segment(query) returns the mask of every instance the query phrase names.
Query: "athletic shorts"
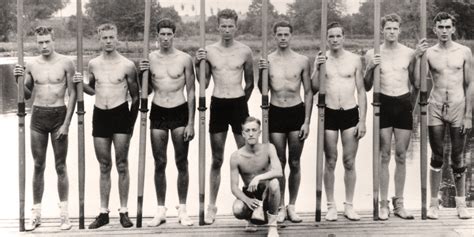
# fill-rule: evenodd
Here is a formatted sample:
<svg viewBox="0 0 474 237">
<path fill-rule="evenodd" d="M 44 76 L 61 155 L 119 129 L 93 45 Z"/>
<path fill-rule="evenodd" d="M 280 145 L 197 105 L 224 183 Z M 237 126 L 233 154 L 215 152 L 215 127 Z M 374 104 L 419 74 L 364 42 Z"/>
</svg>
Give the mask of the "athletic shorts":
<svg viewBox="0 0 474 237">
<path fill-rule="evenodd" d="M 226 132 L 228 130 L 228 126 L 231 125 L 234 134 L 241 134 L 242 130 L 241 125 L 249 115 L 248 107 L 246 100 L 244 96 L 236 98 L 223 98 L 211 97 L 210 113 L 209 132 L 214 133 Z"/>
<path fill-rule="evenodd" d="M 131 117 L 127 101 L 115 108 L 104 110 L 94 106 L 93 117 L 93 137 L 101 137 L 108 138 L 113 136 L 113 134 L 131 134 L 133 128 L 131 125 Z"/>
<path fill-rule="evenodd" d="M 65 106 L 52 107 L 36 106 L 34 105 L 32 109 L 32 115 L 30 125 L 30 129 L 36 132 L 44 134 L 53 133 L 57 132 L 64 122 L 66 115 L 67 111 L 67 107 Z"/>
<path fill-rule="evenodd" d="M 399 129 L 412 130 L 413 128 L 413 115 L 412 117 L 413 108 L 411 102 L 411 93 L 407 93 L 399 96 L 388 96 L 381 93 L 380 100 L 381 104 L 380 109 L 380 129 L 391 127 Z"/>
<path fill-rule="evenodd" d="M 267 194 L 265 199 L 263 199 L 264 194 L 267 188 L 266 183 L 265 181 L 265 183 L 261 183 L 257 186 L 257 190 L 253 192 L 248 192 L 246 186 L 242 187 L 242 192 L 243 190 L 244 194 L 250 198 L 255 198 L 261 201 L 263 201 L 263 208 L 265 212 L 269 209 L 269 205 L 268 200 L 269 194 L 268 196 Z M 244 213 L 249 213 L 250 215 L 245 219 L 250 219 L 251 215 L 253 212 L 247 205 L 243 205 L 246 210 L 244 210 Z M 253 223 L 256 224 L 264 224 L 268 222 L 267 217 L 267 215 L 265 215 L 265 221 L 261 222 Z"/>
<path fill-rule="evenodd" d="M 280 107 L 270 104 L 269 113 L 269 133 L 288 133 L 292 131 L 299 131 L 304 122 L 305 118 L 305 106 L 303 102 L 299 104 L 291 107 Z"/>
<path fill-rule="evenodd" d="M 331 109 L 326 107 L 325 110 L 325 121 L 324 119 L 325 126 L 325 130 L 332 130 L 336 131 L 340 130 L 343 131 L 349 128 L 355 127 L 358 124 L 359 120 L 359 111 L 357 106 L 353 108 L 346 110 L 341 109 L 337 110 Z"/>
<path fill-rule="evenodd" d="M 449 123 L 451 127 L 461 127 L 463 120 L 465 112 L 465 99 L 462 102 L 454 104 L 442 104 L 435 102 L 429 102 L 428 107 L 428 126 L 435 126 L 442 125 L 445 123 Z"/>
<path fill-rule="evenodd" d="M 172 130 L 179 127 L 184 127 L 187 125 L 189 116 L 188 111 L 188 106 L 186 102 L 176 107 L 168 108 L 162 107 L 152 103 L 151 110 L 149 118 L 150 118 L 150 129 Z"/>
</svg>

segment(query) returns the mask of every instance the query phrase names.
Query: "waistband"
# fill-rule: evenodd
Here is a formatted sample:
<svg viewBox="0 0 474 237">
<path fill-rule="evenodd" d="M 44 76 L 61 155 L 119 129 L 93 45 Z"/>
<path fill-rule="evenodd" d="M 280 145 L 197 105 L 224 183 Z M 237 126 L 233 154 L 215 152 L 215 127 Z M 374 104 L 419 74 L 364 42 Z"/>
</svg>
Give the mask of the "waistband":
<svg viewBox="0 0 474 237">
<path fill-rule="evenodd" d="M 180 111 L 184 108 L 187 108 L 187 102 L 185 102 L 177 106 L 173 107 L 163 107 L 158 105 L 154 103 L 152 103 L 152 108 L 157 110 L 166 111 Z"/>
<path fill-rule="evenodd" d="M 238 97 L 234 98 L 222 98 L 211 96 L 211 102 L 226 103 L 240 102 L 244 102 L 246 101 L 245 96 Z"/>
<path fill-rule="evenodd" d="M 287 107 L 282 107 L 271 104 L 270 103 L 270 108 L 274 110 L 292 110 L 297 109 L 304 108 L 304 103 L 302 102 L 298 104 L 293 106 Z"/>
<path fill-rule="evenodd" d="M 47 107 L 49 106 L 39 106 L 33 105 L 33 110 L 38 110 L 48 112 L 52 112 L 63 111 L 67 109 L 67 107 L 65 105 L 61 106 Z"/>
<path fill-rule="evenodd" d="M 113 108 L 109 109 L 102 109 L 95 106 L 94 105 L 94 110 L 98 112 L 111 113 L 121 112 L 126 108 L 128 111 L 128 102 L 125 101 L 125 102 Z"/>
<path fill-rule="evenodd" d="M 381 92 L 380 96 L 381 101 L 382 99 L 392 101 L 397 101 L 411 98 L 411 93 L 409 92 L 406 93 L 398 96 L 389 96 L 382 93 Z"/>
<path fill-rule="evenodd" d="M 358 106 L 356 106 L 350 109 L 345 110 L 343 109 L 333 109 L 326 107 L 326 109 L 325 107 L 326 111 L 331 112 L 351 112 L 355 110 L 358 110 Z"/>
</svg>

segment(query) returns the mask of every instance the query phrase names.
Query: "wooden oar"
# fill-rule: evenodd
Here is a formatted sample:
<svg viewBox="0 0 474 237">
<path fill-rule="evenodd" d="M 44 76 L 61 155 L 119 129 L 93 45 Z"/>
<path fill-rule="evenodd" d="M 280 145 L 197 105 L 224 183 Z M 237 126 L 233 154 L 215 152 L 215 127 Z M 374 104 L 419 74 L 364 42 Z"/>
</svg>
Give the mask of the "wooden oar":
<svg viewBox="0 0 474 237">
<path fill-rule="evenodd" d="M 84 126 L 84 118 L 85 110 L 84 112 L 83 89 L 83 82 L 79 82 L 81 83 L 77 83 L 77 105 L 78 125 L 78 167 L 79 199 L 79 229 L 84 229 L 84 207 L 85 185 L 85 149 Z M 81 0 L 77 0 L 76 12 L 77 18 L 77 71 L 82 74 L 84 72 L 83 67 L 83 35 L 82 28 L 83 30 L 82 17 L 82 5 Z"/>
<path fill-rule="evenodd" d="M 201 60 L 199 67 L 199 108 L 198 106 L 199 114 L 199 225 L 205 225 L 205 184 L 205 180 L 206 138 L 206 112 L 206 102 L 205 85 L 206 83 L 205 72 L 206 60 Z M 205 0 L 200 0 L 200 47 L 205 49 Z"/>
<path fill-rule="evenodd" d="M 138 178 L 137 211 L 137 228 L 142 227 L 142 219 L 143 197 L 144 189 L 145 169 L 146 147 L 147 124 L 148 100 L 148 81 L 149 71 L 147 70 L 142 73 L 142 85 L 141 90 L 140 125 L 139 148 Z M 145 0 L 145 11 L 144 34 L 143 58 L 148 58 L 149 50 L 149 42 L 150 20 L 151 4 L 151 0 Z"/>
<path fill-rule="evenodd" d="M 261 104 L 262 112 L 262 141 L 264 144 L 268 144 L 269 140 L 269 109 L 268 85 L 268 69 L 264 69 L 262 72 L 262 106 Z M 263 0 L 262 3 L 262 53 L 261 57 L 266 61 L 268 61 L 268 47 L 267 39 L 268 31 L 267 27 L 268 17 L 268 0 Z"/>
<path fill-rule="evenodd" d="M 373 220 L 378 220 L 379 206 L 378 202 L 379 198 L 379 175 L 380 153 L 380 65 L 377 65 L 374 69 L 374 78 L 373 101 Z M 374 54 L 380 54 L 380 0 L 374 0 Z"/>
<path fill-rule="evenodd" d="M 421 60 L 420 71 L 421 75 L 420 96 L 420 138 L 420 167 L 421 189 L 421 216 L 423 220 L 427 219 L 427 134 L 427 77 L 427 61 L 426 54 L 423 54 Z M 421 26 L 420 24 L 421 33 L 420 38 L 426 38 L 426 22 L 427 24 L 426 0 L 421 0 L 420 4 Z"/>
<path fill-rule="evenodd" d="M 316 210 L 315 221 L 320 223 L 321 219 L 322 188 L 323 177 L 324 155 L 324 137 L 325 129 L 324 125 L 325 117 L 325 109 L 326 105 L 325 100 L 326 89 L 325 87 L 326 73 L 326 69 L 325 64 L 321 64 L 319 70 L 319 82 L 318 109 L 318 123 L 317 146 L 317 151 L 316 174 Z M 321 27 L 320 48 L 322 55 L 326 55 L 327 11 L 327 0 L 322 0 L 321 17 Z"/>
<path fill-rule="evenodd" d="M 25 231 L 25 212 L 24 214 L 25 206 L 25 118 L 26 114 L 25 112 L 24 89 L 24 77 L 18 77 L 16 78 L 18 85 L 18 95 L 17 97 L 18 109 L 17 113 L 19 121 L 18 119 L 19 157 L 19 223 L 19 229 L 21 232 Z M 23 48 L 23 0 L 17 0 L 17 32 L 18 64 L 24 67 Z"/>
</svg>

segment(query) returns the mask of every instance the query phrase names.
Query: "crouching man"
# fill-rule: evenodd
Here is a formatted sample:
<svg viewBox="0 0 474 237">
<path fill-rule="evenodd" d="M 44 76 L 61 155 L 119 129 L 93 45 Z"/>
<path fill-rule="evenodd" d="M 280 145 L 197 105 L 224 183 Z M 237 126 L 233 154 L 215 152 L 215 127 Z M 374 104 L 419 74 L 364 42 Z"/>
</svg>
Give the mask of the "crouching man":
<svg viewBox="0 0 474 237">
<path fill-rule="evenodd" d="M 277 219 L 278 209 L 280 202 L 280 191 L 278 178 L 282 177 L 282 171 L 275 147 L 271 144 L 263 144 L 259 143 L 259 137 L 261 133 L 260 125 L 261 121 L 253 117 L 248 117 L 242 125 L 242 135 L 245 141 L 245 145 L 241 148 L 232 154 L 230 162 L 231 174 L 231 189 L 233 194 L 237 199 L 233 205 L 233 212 L 236 218 L 240 219 L 244 219 L 249 221 L 246 228 L 246 232 L 256 231 L 256 227 L 253 223 L 263 224 L 268 222 L 268 236 L 278 236 L 277 227 Z M 239 173 L 245 185 L 240 191 L 239 187 Z"/>
</svg>

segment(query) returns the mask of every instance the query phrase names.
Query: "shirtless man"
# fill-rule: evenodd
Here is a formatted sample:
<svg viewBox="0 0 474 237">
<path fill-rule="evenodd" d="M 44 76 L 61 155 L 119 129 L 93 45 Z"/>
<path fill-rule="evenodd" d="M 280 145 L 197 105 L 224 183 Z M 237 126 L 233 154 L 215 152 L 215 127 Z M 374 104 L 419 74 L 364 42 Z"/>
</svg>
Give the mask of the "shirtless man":
<svg viewBox="0 0 474 237">
<path fill-rule="evenodd" d="M 421 44 L 416 51 L 403 45 L 398 42 L 398 38 L 400 31 L 401 18 L 396 14 L 390 14 L 383 17 L 381 21 L 382 31 L 384 38 L 384 43 L 380 46 L 381 54 L 375 54 L 373 49 L 369 50 L 364 57 L 367 63 L 364 78 L 365 89 L 369 91 L 373 84 L 373 71 L 376 66 L 380 64 L 380 76 L 381 92 L 380 99 L 381 103 L 380 112 L 380 146 L 381 158 L 380 181 L 380 205 L 379 220 L 388 220 L 390 213 L 388 197 L 389 183 L 390 176 L 389 171 L 389 166 L 391 158 L 391 145 L 392 137 L 395 136 L 395 159 L 396 165 L 394 177 L 395 195 L 392 199 L 393 209 L 394 214 L 403 219 L 414 219 L 413 215 L 408 212 L 404 207 L 404 203 L 403 199 L 406 171 L 406 154 L 410 141 L 413 124 L 411 97 L 411 86 L 416 87 L 414 70 L 416 59 L 420 57 L 424 50 L 426 50 L 426 43 Z"/>
<path fill-rule="evenodd" d="M 316 93 L 319 89 L 320 78 L 318 77 L 320 64 L 326 63 L 326 98 L 325 119 L 325 142 L 324 151 L 326 159 L 324 174 L 324 185 L 328 204 L 328 209 L 325 219 L 329 221 L 337 221 L 337 211 L 334 196 L 334 174 L 337 158 L 337 150 L 338 134 L 340 129 L 343 151 L 343 163 L 345 171 L 344 177 L 345 189 L 344 216 L 350 220 L 359 220 L 360 218 L 353 208 L 353 199 L 356 180 L 355 160 L 359 141 L 366 133 L 366 128 L 365 124 L 367 101 L 363 83 L 362 72 L 362 63 L 359 56 L 343 49 L 344 37 L 344 29 L 339 23 L 335 22 L 328 25 L 327 29 L 327 38 L 330 52 L 320 53 L 315 62 L 312 78 L 313 91 Z M 357 92 L 357 101 L 354 95 L 355 89 Z"/>
<path fill-rule="evenodd" d="M 76 98 L 76 91 L 72 79 L 75 70 L 73 62 L 64 55 L 58 54 L 54 48 L 54 33 L 51 27 L 43 26 L 38 26 L 35 30 L 37 47 L 41 55 L 33 59 L 26 64 L 26 69 L 19 65 L 15 65 L 14 74 L 15 77 L 24 76 L 25 84 L 24 88 L 26 99 L 30 99 L 34 89 L 35 96 L 32 111 L 32 115 L 30 129 L 31 149 L 34 161 L 33 188 L 33 206 L 30 221 L 25 228 L 28 231 L 33 230 L 41 224 L 41 203 L 44 190 L 44 174 L 46 162 L 46 154 L 48 142 L 48 136 L 50 136 L 55 158 L 55 167 L 58 178 L 57 185 L 60 202 L 59 204 L 61 221 L 60 230 L 69 230 L 72 226 L 69 221 L 68 214 L 68 196 L 69 186 L 66 162 L 68 143 L 68 130 L 75 106 Z M 67 108 L 65 104 L 65 96 L 67 90 L 68 96 Z"/>
<path fill-rule="evenodd" d="M 160 49 L 149 54 L 149 60 L 143 60 L 140 64 L 140 71 L 150 70 L 151 87 L 154 92 L 150 116 L 150 122 L 152 149 L 155 162 L 155 174 L 154 179 L 158 205 L 157 212 L 154 218 L 147 226 L 158 226 L 166 221 L 166 209 L 165 205 L 166 191 L 166 176 L 165 172 L 167 161 L 168 130 L 170 131 L 172 140 L 174 147 L 175 161 L 178 171 L 178 176 L 177 185 L 179 200 L 178 213 L 178 220 L 182 225 L 189 226 L 193 225 L 193 221 L 188 216 L 186 210 L 186 203 L 189 179 L 188 168 L 188 153 L 189 141 L 193 140 L 194 132 L 195 96 L 193 60 L 189 55 L 177 49 L 173 45 L 173 40 L 175 35 L 176 25 L 169 19 L 164 19 L 158 21 L 157 26 L 158 40 L 160 44 Z M 183 92 L 186 86 L 186 99 Z"/>
<path fill-rule="evenodd" d="M 235 217 L 239 219 L 244 219 L 249 221 L 245 232 L 250 232 L 258 230 L 250 222 L 255 211 L 263 206 L 263 217 L 268 223 L 268 236 L 278 236 L 277 225 L 277 215 L 280 202 L 280 188 L 278 178 L 282 177 L 282 170 L 275 148 L 272 144 L 263 144 L 259 143 L 259 138 L 261 131 L 260 126 L 261 124 L 259 120 L 253 117 L 248 117 L 242 125 L 243 129 L 242 134 L 245 141 L 245 145 L 232 154 L 230 160 L 231 188 L 233 195 L 237 198 L 233 205 L 233 212 Z M 239 190 L 239 173 L 245 186 Z"/>
<path fill-rule="evenodd" d="M 439 12 L 434 19 L 434 32 L 438 38 L 438 43 L 427 50 L 426 54 L 430 72 L 432 76 L 434 85 L 429 99 L 428 112 L 428 123 L 429 139 L 432 152 L 430 171 L 431 202 L 427 215 L 429 219 L 438 219 L 439 215 L 438 198 L 439 186 L 442 176 L 441 171 L 443 163 L 443 153 L 445 129 L 449 129 L 451 141 L 451 168 L 453 169 L 456 191 L 456 195 L 455 199 L 459 218 L 464 219 L 468 219 L 472 217 L 466 207 L 465 198 L 465 175 L 466 167 L 463 158 L 463 152 L 466 142 L 466 138 L 470 131 L 472 126 L 472 107 L 471 103 L 473 82 L 474 78 L 471 71 L 472 53 L 469 48 L 453 41 L 452 36 L 455 31 L 455 18 L 451 15 L 444 12 Z"/>
<path fill-rule="evenodd" d="M 290 48 L 290 44 L 292 36 L 292 27 L 287 21 L 279 21 L 273 27 L 274 36 L 277 43 L 277 50 L 269 55 L 268 54 L 269 66 L 264 60 L 260 60 L 258 69 L 269 68 L 269 86 L 271 93 L 271 98 L 269 112 L 269 130 L 271 143 L 276 147 L 277 153 L 281 163 L 283 174 L 286 166 L 286 147 L 288 146 L 288 153 L 290 172 L 288 183 L 289 195 L 289 204 L 286 209 L 284 201 L 286 179 L 284 175 L 279 180 L 281 192 L 280 205 L 278 216 L 278 222 L 282 222 L 287 218 L 291 221 L 297 223 L 303 221 L 295 212 L 295 204 L 299 188 L 301 175 L 300 172 L 300 159 L 305 139 L 308 137 L 310 120 L 313 100 L 313 96 L 311 88 L 309 58 L 295 52 Z M 304 104 L 300 95 L 301 85 L 303 85 L 305 97 Z M 259 77 L 258 89 L 262 90 L 261 86 L 262 82 L 261 77 Z"/>
<path fill-rule="evenodd" d="M 247 102 L 251 94 L 254 87 L 252 50 L 249 47 L 235 40 L 234 35 L 237 30 L 237 20 L 238 16 L 234 10 L 224 9 L 217 14 L 218 22 L 218 30 L 221 36 L 221 40 L 213 44 L 209 45 L 204 49 L 199 49 L 196 54 L 196 70 L 199 75 L 199 62 L 206 59 L 206 89 L 208 86 L 212 75 L 214 83 L 213 95 L 211 99 L 209 128 L 212 154 L 212 163 L 210 173 L 210 191 L 209 204 L 205 220 L 206 224 L 213 224 L 217 212 L 216 201 L 220 183 L 220 170 L 223 163 L 225 143 L 227 135 L 228 126 L 231 125 L 237 147 L 241 147 L 245 144 L 241 134 L 242 129 L 241 124 L 248 115 L 248 109 Z M 242 88 L 242 76 L 244 76 L 245 84 L 245 88 Z"/>
<path fill-rule="evenodd" d="M 119 215 L 121 225 L 126 228 L 132 227 L 133 223 L 129 220 L 127 206 L 129 190 L 128 154 L 131 136 L 138 113 L 139 99 L 139 91 L 136 76 L 136 71 L 134 63 L 120 54 L 116 49 L 118 43 L 116 26 L 111 24 L 102 24 L 97 30 L 99 40 L 102 50 L 101 55 L 89 61 L 88 67 L 89 83 L 84 85 L 84 92 L 90 95 L 95 95 L 95 103 L 93 115 L 93 132 L 95 153 L 100 166 L 100 213 L 93 222 L 89 225 L 89 229 L 95 229 L 109 223 L 109 200 L 111 185 L 110 177 L 112 166 L 111 146 L 114 145 L 116 165 L 119 178 L 118 182 L 120 203 Z M 78 72 L 74 78 L 74 82 L 82 82 L 82 75 Z M 132 98 L 132 102 L 130 111 L 127 99 L 128 92 Z"/>
</svg>

